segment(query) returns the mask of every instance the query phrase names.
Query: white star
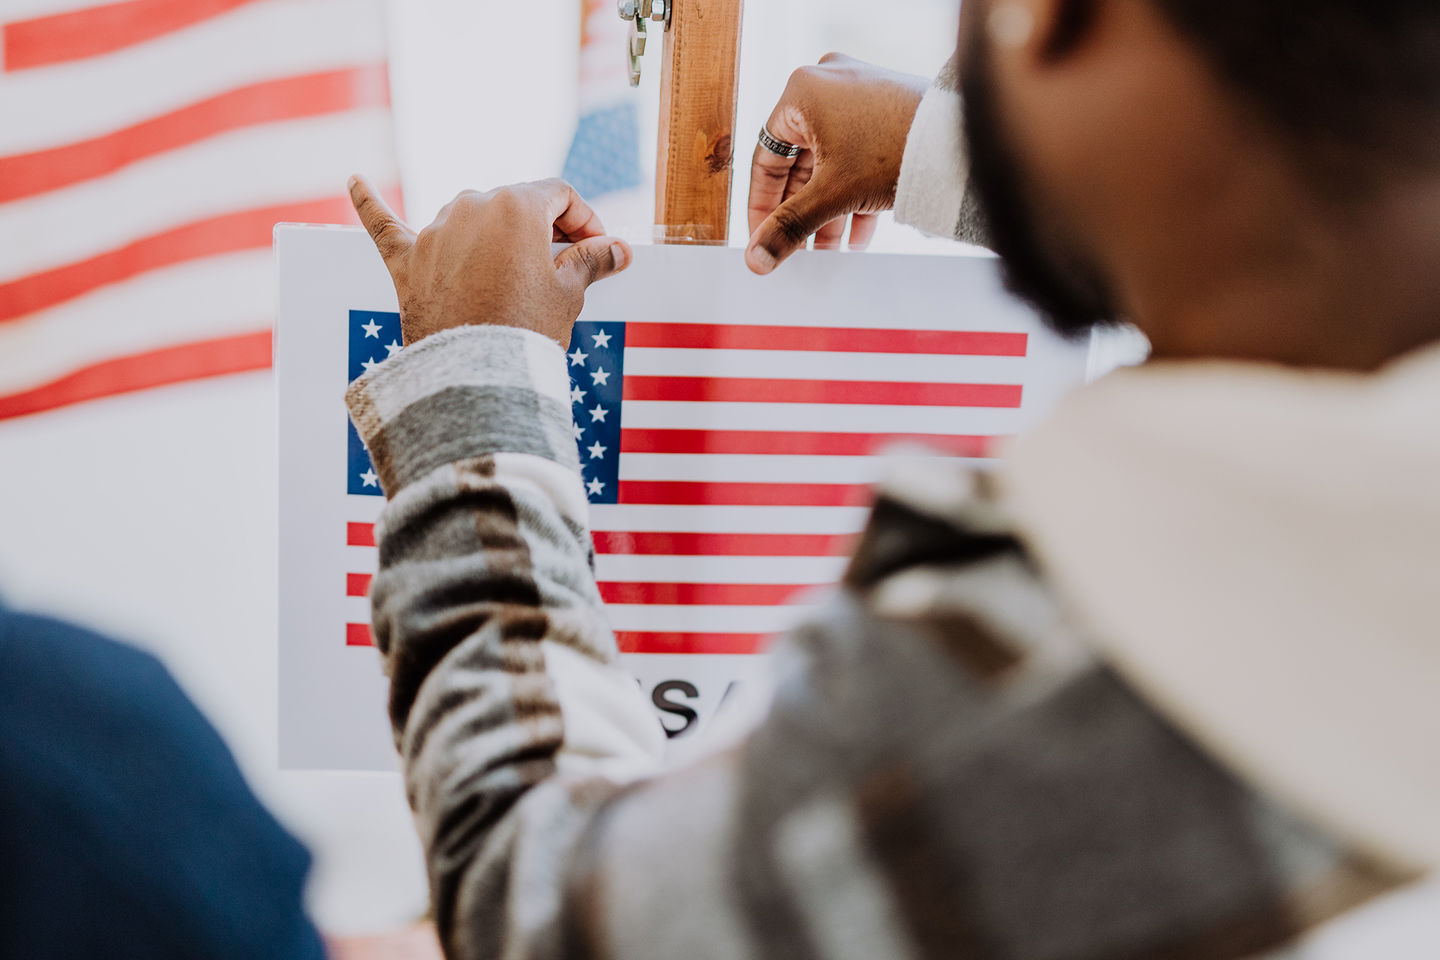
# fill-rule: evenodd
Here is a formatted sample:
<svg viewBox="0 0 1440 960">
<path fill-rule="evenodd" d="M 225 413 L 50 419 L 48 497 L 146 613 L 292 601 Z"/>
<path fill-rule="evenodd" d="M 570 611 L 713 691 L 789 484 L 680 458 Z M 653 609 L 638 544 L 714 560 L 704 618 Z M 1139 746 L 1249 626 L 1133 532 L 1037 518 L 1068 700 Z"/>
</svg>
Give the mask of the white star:
<svg viewBox="0 0 1440 960">
<path fill-rule="evenodd" d="M 362 361 L 362 366 L 367 373 L 371 371 L 375 367 L 379 365 L 379 361 L 372 358 Z"/>
<path fill-rule="evenodd" d="M 602 368 L 592 372 L 591 375 L 595 385 L 599 386 L 603 386 L 607 385 L 609 373 Z"/>
<path fill-rule="evenodd" d="M 578 441 L 582 438 L 583 432 L 583 428 L 577 424 L 573 424 L 574 439 Z"/>
<path fill-rule="evenodd" d="M 371 468 L 359 476 L 365 487 L 378 486 L 378 477 Z"/>
<path fill-rule="evenodd" d="M 372 337 L 377 338 L 382 327 L 376 323 L 372 317 L 369 323 L 362 325 L 362 329 L 366 331 L 365 336 L 368 338 Z"/>
<path fill-rule="evenodd" d="M 592 418 L 592 422 L 604 422 L 608 411 L 598 404 L 595 408 L 589 411 Z"/>
<path fill-rule="evenodd" d="M 607 448 L 603 446 L 597 441 L 588 448 L 588 451 L 591 459 L 598 459 L 603 458 Z"/>
<path fill-rule="evenodd" d="M 574 352 L 568 356 L 572 366 L 578 366 L 584 364 L 589 354 L 583 353 L 577 345 Z"/>
<path fill-rule="evenodd" d="M 387 350 L 387 359 L 396 355 L 402 348 L 398 342 L 391 340 L 393 341 L 384 348 Z"/>
<path fill-rule="evenodd" d="M 577 385 L 572 385 L 572 388 L 570 396 L 572 403 L 579 403 L 583 402 L 585 395 L 585 391 L 581 390 Z"/>
<path fill-rule="evenodd" d="M 587 485 L 588 492 L 592 496 L 600 496 L 605 485 L 597 479 L 592 479 Z"/>
<path fill-rule="evenodd" d="M 592 339 L 596 348 L 603 349 L 607 348 L 611 338 L 609 334 L 602 331 L 592 336 Z"/>
</svg>

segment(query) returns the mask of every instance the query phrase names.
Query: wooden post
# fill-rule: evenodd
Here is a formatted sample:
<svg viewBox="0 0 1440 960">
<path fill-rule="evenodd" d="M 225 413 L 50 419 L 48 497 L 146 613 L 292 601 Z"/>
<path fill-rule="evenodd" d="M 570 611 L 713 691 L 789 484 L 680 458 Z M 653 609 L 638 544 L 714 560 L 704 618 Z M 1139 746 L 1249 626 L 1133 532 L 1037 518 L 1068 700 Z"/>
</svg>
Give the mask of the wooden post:
<svg viewBox="0 0 1440 960">
<path fill-rule="evenodd" d="M 672 0 L 671 23 L 665 33 L 662 72 L 656 195 L 656 222 L 663 230 L 663 242 L 727 243 L 735 141 L 734 134 L 743 0 Z"/>
</svg>

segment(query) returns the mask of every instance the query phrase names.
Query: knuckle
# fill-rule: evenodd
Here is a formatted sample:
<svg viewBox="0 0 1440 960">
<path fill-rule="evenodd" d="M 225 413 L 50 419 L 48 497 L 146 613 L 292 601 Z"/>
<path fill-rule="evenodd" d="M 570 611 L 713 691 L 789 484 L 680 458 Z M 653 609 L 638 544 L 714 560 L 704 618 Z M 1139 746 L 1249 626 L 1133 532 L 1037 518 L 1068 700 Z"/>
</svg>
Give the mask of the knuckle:
<svg viewBox="0 0 1440 960">
<path fill-rule="evenodd" d="M 815 87 L 818 82 L 823 68 L 817 65 L 804 65 L 794 70 L 788 81 L 782 102 L 793 102 L 806 96 Z"/>
<path fill-rule="evenodd" d="M 522 194 L 517 188 L 511 187 L 497 189 L 491 194 L 488 200 L 488 205 L 494 207 L 498 212 L 507 214 L 517 212 L 527 204 Z"/>
<path fill-rule="evenodd" d="M 457 211 L 473 211 L 481 209 L 491 201 L 490 196 L 468 190 L 460 193 L 452 203 L 452 208 Z"/>
<path fill-rule="evenodd" d="M 805 242 L 812 232 L 809 225 L 801 215 L 791 208 L 781 207 L 774 215 L 775 228 L 780 237 L 792 244 L 800 244 Z"/>
<path fill-rule="evenodd" d="M 603 272 L 604 266 L 600 255 L 593 246 L 580 246 L 576 248 L 579 260 L 586 273 L 592 277 L 597 276 Z"/>
</svg>

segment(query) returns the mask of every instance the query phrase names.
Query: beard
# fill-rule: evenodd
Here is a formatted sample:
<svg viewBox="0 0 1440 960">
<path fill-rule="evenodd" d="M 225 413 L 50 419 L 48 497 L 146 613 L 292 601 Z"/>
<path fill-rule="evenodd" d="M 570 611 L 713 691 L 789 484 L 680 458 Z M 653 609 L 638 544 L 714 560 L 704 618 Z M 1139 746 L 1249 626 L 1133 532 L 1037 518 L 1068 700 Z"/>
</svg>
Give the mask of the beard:
<svg viewBox="0 0 1440 960">
<path fill-rule="evenodd" d="M 1036 309 L 1049 327 L 1070 339 L 1079 339 L 1097 327 L 1121 323 L 1111 294 L 1098 269 L 1066 243 L 1040 227 L 1056 222 L 1042 211 L 1019 163 L 1020 153 L 1009 138 L 1001 117 L 985 29 L 974 29 L 967 42 L 961 76 L 964 129 L 970 161 L 970 189 L 979 208 L 987 244 L 1000 258 L 1003 280 L 1010 291 Z"/>
</svg>

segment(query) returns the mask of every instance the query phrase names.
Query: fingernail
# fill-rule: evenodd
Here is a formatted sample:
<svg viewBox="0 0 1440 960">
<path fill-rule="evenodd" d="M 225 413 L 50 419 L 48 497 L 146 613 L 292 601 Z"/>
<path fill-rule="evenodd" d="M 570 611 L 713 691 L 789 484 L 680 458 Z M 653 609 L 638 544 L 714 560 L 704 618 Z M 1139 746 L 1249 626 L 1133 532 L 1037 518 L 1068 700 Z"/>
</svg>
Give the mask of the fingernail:
<svg viewBox="0 0 1440 960">
<path fill-rule="evenodd" d="M 628 266 L 628 253 L 624 245 L 618 242 L 611 245 L 610 250 L 616 270 L 622 270 Z"/>
<path fill-rule="evenodd" d="M 760 272 L 767 274 L 773 270 L 776 264 L 776 258 L 770 251 L 762 246 L 757 246 L 751 249 L 752 260 L 755 266 L 759 268 Z"/>
</svg>

